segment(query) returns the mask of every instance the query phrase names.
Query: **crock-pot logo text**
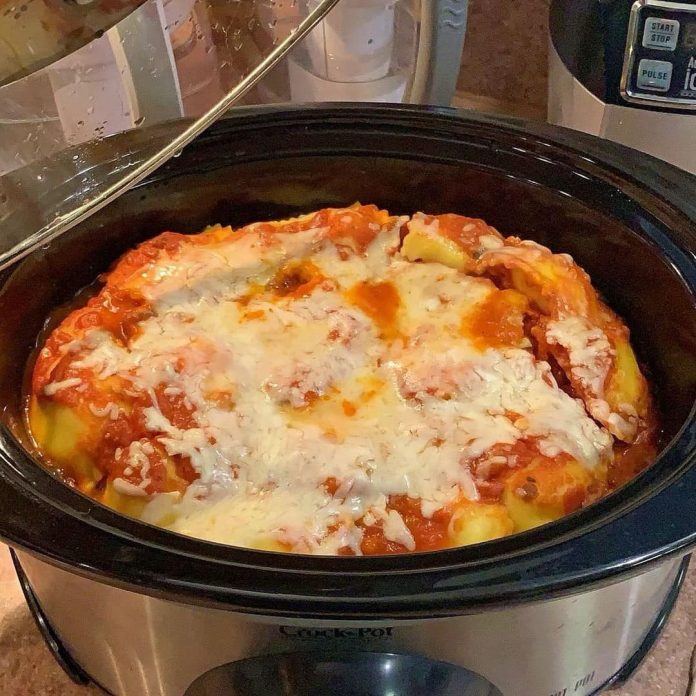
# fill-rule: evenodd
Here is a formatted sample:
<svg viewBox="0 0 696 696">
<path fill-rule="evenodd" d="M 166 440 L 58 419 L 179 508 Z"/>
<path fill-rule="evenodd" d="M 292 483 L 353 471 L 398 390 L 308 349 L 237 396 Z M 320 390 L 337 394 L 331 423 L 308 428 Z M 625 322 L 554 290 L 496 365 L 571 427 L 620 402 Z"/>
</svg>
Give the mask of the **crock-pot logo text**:
<svg viewBox="0 0 696 696">
<path fill-rule="evenodd" d="M 280 626 L 279 631 L 284 637 L 303 640 L 330 639 L 373 639 L 388 638 L 392 637 L 393 627 L 380 627 L 336 628 L 338 627 L 324 628 L 302 628 L 290 626 Z"/>
</svg>

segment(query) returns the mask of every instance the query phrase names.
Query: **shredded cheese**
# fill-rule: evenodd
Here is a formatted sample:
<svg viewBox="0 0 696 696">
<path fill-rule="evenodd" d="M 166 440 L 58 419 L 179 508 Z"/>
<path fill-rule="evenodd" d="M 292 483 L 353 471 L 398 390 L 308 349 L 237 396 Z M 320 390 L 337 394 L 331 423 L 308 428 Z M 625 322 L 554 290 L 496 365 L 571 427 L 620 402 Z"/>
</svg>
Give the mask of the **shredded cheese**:
<svg viewBox="0 0 696 696">
<path fill-rule="evenodd" d="M 115 453 L 125 463 L 124 477 L 114 478 L 113 489 L 125 496 L 148 497 L 142 518 L 197 537 L 248 547 L 272 542 L 297 551 L 334 554 L 345 548 L 360 554 L 365 527 L 379 524 L 386 539 L 414 551 L 417 543 L 403 516 L 388 503 L 395 495 L 418 499 L 425 519 L 463 499 L 476 502 L 480 497 L 471 465 L 480 461 L 480 471 L 515 461 L 504 455 L 486 456 L 490 451 L 522 441 L 534 443 L 540 455 L 552 458 L 564 454 L 593 471 L 612 458 L 612 436 L 587 413 L 584 403 L 559 388 L 549 365 L 524 346 L 482 347 L 461 332 L 462 320 L 498 288 L 489 279 L 472 276 L 438 263 L 412 263 L 399 253 L 400 231 L 407 218 L 392 218 L 385 224 L 370 223 L 374 238 L 363 253 L 347 253 L 345 247 L 330 240 L 325 225 L 294 233 L 269 236 L 254 230 L 208 245 L 186 244 L 159 259 L 138 276 L 138 290 L 152 309 L 126 344 L 100 327 L 92 328 L 62 350 L 76 370 L 91 371 L 98 385 L 116 377 L 129 386 L 119 396 L 147 394 L 151 405 L 142 409 L 143 425 L 152 440 L 137 440 Z M 593 393 L 599 411 L 612 348 L 605 334 L 574 315 L 547 324 L 547 342 L 565 347 L 574 376 Z M 183 492 L 148 494 L 154 458 L 162 448 L 168 457 L 187 459 L 198 478 Z M 285 295 L 275 291 L 271 281 L 286 262 L 310 259 L 323 280 Z M 393 305 L 383 319 L 379 295 L 373 305 L 355 303 L 354 287 L 367 282 L 390 289 Z M 185 427 L 173 418 L 155 395 L 182 400 L 191 418 Z M 117 420 L 123 409 L 111 401 L 101 408 L 90 404 L 92 415 Z M 82 384 L 81 378 L 73 377 L 44 386 L 45 396 Z M 484 234 L 479 238 L 482 249 L 501 250 L 502 238 Z M 420 219 L 420 227 L 429 237 L 438 235 L 438 219 L 426 224 Z M 339 221 L 348 226 L 353 218 L 345 214 Z"/>
</svg>

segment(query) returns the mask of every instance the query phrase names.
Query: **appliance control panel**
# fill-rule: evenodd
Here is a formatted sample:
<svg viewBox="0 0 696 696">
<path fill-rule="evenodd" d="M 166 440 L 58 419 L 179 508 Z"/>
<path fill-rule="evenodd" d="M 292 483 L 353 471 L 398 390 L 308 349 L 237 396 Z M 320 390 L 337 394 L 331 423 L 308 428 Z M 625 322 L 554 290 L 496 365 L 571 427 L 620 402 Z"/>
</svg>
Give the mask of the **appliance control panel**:
<svg viewBox="0 0 696 696">
<path fill-rule="evenodd" d="M 621 84 L 621 95 L 627 102 L 673 109 L 696 110 L 696 2 L 674 2 L 670 0 L 636 0 L 631 8 Z"/>
</svg>

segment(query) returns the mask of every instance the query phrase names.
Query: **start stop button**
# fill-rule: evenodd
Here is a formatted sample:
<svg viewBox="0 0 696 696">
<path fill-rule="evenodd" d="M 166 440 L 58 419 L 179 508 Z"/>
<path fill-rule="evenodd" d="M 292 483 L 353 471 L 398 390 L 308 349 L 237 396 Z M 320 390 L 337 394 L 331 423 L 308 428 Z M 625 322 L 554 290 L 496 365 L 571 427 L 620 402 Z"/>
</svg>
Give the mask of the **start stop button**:
<svg viewBox="0 0 696 696">
<path fill-rule="evenodd" d="M 636 85 L 638 89 L 660 92 L 667 92 L 670 87 L 672 78 L 673 66 L 671 62 L 646 59 L 642 59 L 639 63 L 636 81 Z"/>
<path fill-rule="evenodd" d="M 645 23 L 643 38 L 642 43 L 643 47 L 661 50 L 674 51 L 677 45 L 680 28 L 680 22 L 676 20 L 659 17 L 648 17 Z"/>
</svg>

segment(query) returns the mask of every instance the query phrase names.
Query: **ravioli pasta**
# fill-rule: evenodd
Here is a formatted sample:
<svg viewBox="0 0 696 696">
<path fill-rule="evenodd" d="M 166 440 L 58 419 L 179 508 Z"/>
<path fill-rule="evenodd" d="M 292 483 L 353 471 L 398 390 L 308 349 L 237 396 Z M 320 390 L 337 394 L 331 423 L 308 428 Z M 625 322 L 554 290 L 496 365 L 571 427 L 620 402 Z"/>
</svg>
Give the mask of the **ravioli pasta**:
<svg viewBox="0 0 696 696">
<path fill-rule="evenodd" d="M 103 279 L 101 290 L 52 329 L 38 351 L 27 401 L 27 418 L 40 458 L 69 484 L 118 511 L 183 534 L 238 546 L 315 554 L 376 554 L 433 550 L 486 541 L 545 524 L 592 503 L 648 465 L 655 456 L 656 424 L 648 386 L 634 355 L 626 326 L 599 298 L 587 275 L 566 255 L 514 237 L 505 238 L 481 220 L 449 214 L 396 217 L 370 204 L 325 210 L 288 220 L 256 223 L 239 229 L 216 226 L 190 236 L 167 231 L 124 255 Z"/>
</svg>

